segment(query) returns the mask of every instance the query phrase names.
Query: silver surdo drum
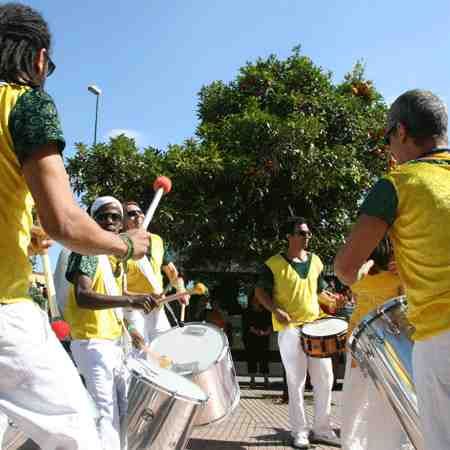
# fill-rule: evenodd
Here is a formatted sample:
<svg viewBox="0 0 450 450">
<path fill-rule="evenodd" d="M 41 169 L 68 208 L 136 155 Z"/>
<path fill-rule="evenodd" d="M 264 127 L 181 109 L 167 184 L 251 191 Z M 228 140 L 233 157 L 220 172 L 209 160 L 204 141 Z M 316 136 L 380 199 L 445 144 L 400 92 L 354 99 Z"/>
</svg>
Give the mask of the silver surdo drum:
<svg viewBox="0 0 450 450">
<path fill-rule="evenodd" d="M 127 362 L 127 366 L 130 372 L 130 383 L 128 393 L 128 450 L 168 450 L 172 449 L 181 450 L 186 447 L 197 415 L 207 401 L 207 396 L 198 386 L 182 376 L 144 360 L 130 357 Z"/>
<path fill-rule="evenodd" d="M 414 329 L 406 318 L 407 304 L 405 296 L 401 296 L 390 300 L 381 307 L 366 316 L 352 334 L 348 343 L 351 353 L 357 361 L 363 373 L 370 376 L 378 390 L 388 401 L 397 415 L 416 450 L 425 450 L 422 432 L 420 426 L 415 388 L 413 383 L 412 360 L 413 341 L 410 339 Z"/>
<path fill-rule="evenodd" d="M 230 414 L 239 403 L 240 391 L 226 335 L 216 326 L 209 324 L 197 322 L 191 322 L 163 333 L 150 342 L 150 349 L 162 355 L 168 355 L 173 361 L 172 370 L 190 379 L 208 395 L 209 399 L 205 407 L 198 415 L 195 421 L 195 425 L 207 425 L 225 418 Z"/>
</svg>

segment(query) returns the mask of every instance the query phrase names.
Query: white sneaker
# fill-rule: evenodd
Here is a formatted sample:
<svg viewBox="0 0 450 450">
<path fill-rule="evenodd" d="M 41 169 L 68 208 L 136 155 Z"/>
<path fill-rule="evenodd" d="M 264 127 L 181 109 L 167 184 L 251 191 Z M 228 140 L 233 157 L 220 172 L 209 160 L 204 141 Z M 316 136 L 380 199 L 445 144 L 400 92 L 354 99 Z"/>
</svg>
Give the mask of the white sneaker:
<svg viewBox="0 0 450 450">
<path fill-rule="evenodd" d="M 325 431 L 317 432 L 313 431 L 311 437 L 311 441 L 315 443 L 327 444 L 330 445 L 340 447 L 340 440 L 336 433 L 332 430 L 327 430 L 329 431 Z"/>
<path fill-rule="evenodd" d="M 293 439 L 293 447 L 296 448 L 301 449 L 305 449 L 309 448 L 310 444 L 308 436 L 309 432 L 300 432 L 298 433 L 292 433 Z"/>
</svg>

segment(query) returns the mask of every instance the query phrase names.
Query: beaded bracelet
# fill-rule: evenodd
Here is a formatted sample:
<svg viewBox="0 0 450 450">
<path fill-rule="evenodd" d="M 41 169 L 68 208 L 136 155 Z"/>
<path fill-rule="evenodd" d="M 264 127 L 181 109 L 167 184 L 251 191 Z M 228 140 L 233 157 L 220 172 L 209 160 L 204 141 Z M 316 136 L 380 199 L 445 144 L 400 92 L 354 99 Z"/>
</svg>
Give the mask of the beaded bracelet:
<svg viewBox="0 0 450 450">
<path fill-rule="evenodd" d="M 127 246 L 127 251 L 124 257 L 120 258 L 122 262 L 126 262 L 133 257 L 134 253 L 134 247 L 133 242 L 127 233 L 120 233 L 119 236 L 122 240 Z"/>
</svg>

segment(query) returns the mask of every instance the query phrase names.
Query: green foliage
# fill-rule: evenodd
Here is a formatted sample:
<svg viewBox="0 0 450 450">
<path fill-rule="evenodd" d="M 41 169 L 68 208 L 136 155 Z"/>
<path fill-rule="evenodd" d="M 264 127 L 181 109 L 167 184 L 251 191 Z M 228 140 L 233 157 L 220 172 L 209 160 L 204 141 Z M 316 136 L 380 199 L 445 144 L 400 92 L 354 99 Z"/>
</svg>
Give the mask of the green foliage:
<svg viewBox="0 0 450 450">
<path fill-rule="evenodd" d="M 162 202 L 152 226 L 170 240 L 178 250 L 188 256 L 190 265 L 200 267 L 209 264 L 222 267 L 235 263 L 246 264 L 258 262 L 286 245 L 280 229 L 289 215 L 289 208 L 308 219 L 314 232 L 313 247 L 326 261 L 330 261 L 355 215 L 362 193 L 382 171 L 386 162 L 374 154 L 373 148 L 380 148 L 386 108 L 381 96 L 364 76 L 364 66 L 359 61 L 341 84 L 334 85 L 330 73 L 317 66 L 297 48 L 285 61 L 274 56 L 248 63 L 240 69 L 236 79 L 227 84 L 219 81 L 203 87 L 199 92 L 197 137 L 181 144 L 169 146 L 165 152 L 149 147 L 140 152 L 131 138 L 120 136 L 91 148 L 78 143 L 76 156 L 69 160 L 68 169 L 77 192 L 83 193 L 83 201 L 87 203 L 100 194 L 114 195 L 122 199 L 135 199 L 148 206 L 152 196 L 151 182 L 157 175 L 164 174 L 172 178 L 174 189 Z"/>
</svg>

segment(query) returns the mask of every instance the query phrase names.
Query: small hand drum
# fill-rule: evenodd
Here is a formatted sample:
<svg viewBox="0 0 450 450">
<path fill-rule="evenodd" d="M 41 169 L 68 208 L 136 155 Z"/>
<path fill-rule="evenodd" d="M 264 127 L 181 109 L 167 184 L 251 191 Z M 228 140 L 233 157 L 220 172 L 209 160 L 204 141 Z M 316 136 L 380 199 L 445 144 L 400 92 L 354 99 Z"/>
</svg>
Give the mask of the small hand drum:
<svg viewBox="0 0 450 450">
<path fill-rule="evenodd" d="M 301 328 L 300 337 L 301 345 L 305 353 L 309 356 L 319 358 L 327 358 L 338 353 L 345 351 L 347 328 L 348 330 L 348 324 L 344 319 L 334 318 L 326 318 L 317 320 L 311 323 L 306 324 Z"/>
</svg>

